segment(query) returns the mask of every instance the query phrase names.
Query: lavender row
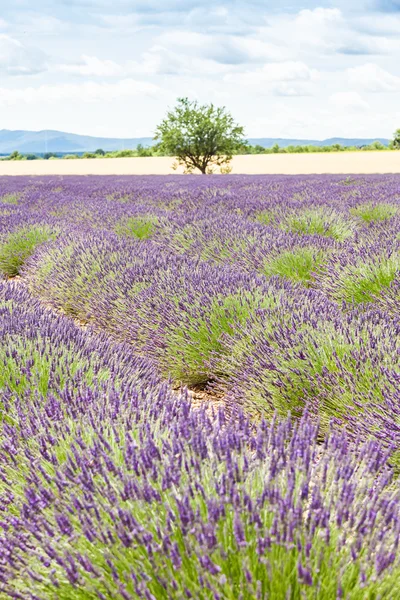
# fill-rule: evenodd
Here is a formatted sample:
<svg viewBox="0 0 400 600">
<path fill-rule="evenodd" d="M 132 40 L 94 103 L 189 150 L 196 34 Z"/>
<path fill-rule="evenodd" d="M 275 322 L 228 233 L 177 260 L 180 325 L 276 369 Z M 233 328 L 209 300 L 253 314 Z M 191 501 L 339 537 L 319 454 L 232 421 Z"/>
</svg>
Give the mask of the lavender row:
<svg viewBox="0 0 400 600">
<path fill-rule="evenodd" d="M 343 433 L 330 433 L 321 446 L 318 428 L 306 415 L 298 424 L 289 421 L 253 424 L 241 415 L 229 422 L 223 412 L 212 416 L 205 410 L 194 410 L 186 399 L 173 396 L 166 388 L 148 385 L 135 392 L 124 393 L 109 389 L 81 389 L 78 394 L 63 392 L 47 399 L 27 393 L 20 395 L 11 424 L 5 420 L 1 426 L 0 491 L 2 518 L 0 540 L 0 592 L 6 598 L 62 599 L 95 597 L 123 599 L 222 598 L 313 598 L 316 594 L 328 599 L 343 598 L 394 597 L 400 592 L 398 546 L 400 525 L 398 485 L 394 485 L 392 472 L 386 465 L 387 455 L 375 444 L 353 446 Z"/>
<path fill-rule="evenodd" d="M 396 598 L 399 594 L 399 501 L 397 480 L 400 435 L 398 429 L 398 207 L 400 192 L 398 177 L 262 178 L 151 178 L 9 179 L 0 190 L 0 265 L 7 277 L 23 276 L 0 286 L 1 337 L 0 428 L 0 597 L 26 599 L 133 598 L 244 598 Z M 226 410 L 194 409 L 185 394 L 181 397 L 160 379 L 207 387 L 224 395 Z"/>
<path fill-rule="evenodd" d="M 322 292 L 277 276 L 265 277 L 257 272 L 228 265 L 215 266 L 211 263 L 166 251 L 160 254 L 160 245 L 150 240 L 134 244 L 122 242 L 111 233 L 79 239 L 75 236 L 59 239 L 57 243 L 39 249 L 23 274 L 32 291 L 50 305 L 131 346 L 135 352 L 152 360 L 161 377 L 190 386 L 202 386 L 222 393 L 232 406 L 239 406 L 256 418 L 270 417 L 277 411 L 283 418 L 290 412 L 300 417 L 306 408 L 326 429 L 331 419 L 348 428 L 351 435 L 374 436 L 384 443 L 389 440 L 399 447 L 400 433 L 397 429 L 398 416 L 399 326 L 396 317 L 370 303 L 370 308 L 360 305 L 344 308 Z"/>
</svg>

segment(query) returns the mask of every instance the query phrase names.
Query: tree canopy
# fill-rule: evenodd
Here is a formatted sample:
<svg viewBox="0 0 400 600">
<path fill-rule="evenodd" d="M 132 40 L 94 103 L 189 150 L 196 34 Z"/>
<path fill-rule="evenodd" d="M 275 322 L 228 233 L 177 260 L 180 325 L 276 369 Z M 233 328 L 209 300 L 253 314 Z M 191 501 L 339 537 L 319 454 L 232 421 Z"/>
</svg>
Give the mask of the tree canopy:
<svg viewBox="0 0 400 600">
<path fill-rule="evenodd" d="M 175 169 L 182 164 L 185 168 L 185 173 L 190 173 L 198 168 L 202 174 L 212 173 L 217 166 L 226 171 L 233 155 L 242 147 L 246 145 L 243 127 L 237 124 L 231 114 L 223 107 L 216 107 L 212 104 L 206 105 L 201 105 L 196 101 L 191 101 L 187 98 L 179 98 L 176 106 L 173 110 L 168 112 L 166 117 L 157 128 L 155 139 L 159 141 L 158 148 L 161 152 L 176 157 Z"/>
<path fill-rule="evenodd" d="M 393 147 L 397 149 L 400 149 L 400 129 L 397 129 L 394 135 L 393 143 Z"/>
</svg>

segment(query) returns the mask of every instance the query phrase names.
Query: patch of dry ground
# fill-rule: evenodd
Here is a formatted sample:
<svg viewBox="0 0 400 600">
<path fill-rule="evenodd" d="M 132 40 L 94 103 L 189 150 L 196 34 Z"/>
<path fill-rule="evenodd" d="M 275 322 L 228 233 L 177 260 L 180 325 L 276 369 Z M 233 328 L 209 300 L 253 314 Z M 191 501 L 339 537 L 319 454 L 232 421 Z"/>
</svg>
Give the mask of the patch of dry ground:
<svg viewBox="0 0 400 600">
<path fill-rule="evenodd" d="M 291 175 L 314 174 L 371 174 L 400 173 L 400 152 L 352 152 L 334 153 L 257 155 L 235 156 L 232 161 L 232 174 L 284 174 Z M 182 173 L 182 169 L 173 172 L 172 166 L 174 159 L 167 157 L 153 157 L 149 158 L 80 159 L 78 160 L 0 161 L 0 175 L 144 175 L 163 175 L 177 173 Z"/>
</svg>

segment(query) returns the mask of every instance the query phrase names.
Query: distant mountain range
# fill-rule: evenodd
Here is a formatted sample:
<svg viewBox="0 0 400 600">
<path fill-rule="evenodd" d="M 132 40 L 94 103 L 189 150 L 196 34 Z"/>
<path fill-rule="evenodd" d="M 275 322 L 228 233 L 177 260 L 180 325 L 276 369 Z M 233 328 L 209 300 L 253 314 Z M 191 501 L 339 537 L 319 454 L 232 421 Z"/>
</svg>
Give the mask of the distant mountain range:
<svg viewBox="0 0 400 600">
<path fill-rule="evenodd" d="M 342 138 L 339 137 L 335 138 L 331 138 L 323 140 L 286 139 L 282 138 L 249 138 L 248 140 L 251 145 L 260 145 L 266 148 L 270 148 L 277 143 L 281 147 L 286 147 L 291 145 L 296 146 L 312 145 L 317 147 L 328 146 L 335 144 L 339 144 L 343 146 L 363 146 L 368 145 L 376 141 L 378 141 L 387 146 L 390 142 L 390 140 L 385 138 L 370 138 L 366 139 L 362 138 Z"/>
<path fill-rule="evenodd" d="M 140 143 L 144 146 L 150 146 L 154 144 L 154 140 L 150 137 L 124 139 L 120 138 L 112 138 L 96 137 L 73 134 L 52 130 L 47 130 L 36 132 L 22 130 L 14 131 L 3 129 L 0 133 L 0 154 L 8 154 L 14 151 L 22 153 L 43 153 L 47 152 L 70 153 L 92 152 L 100 148 L 106 151 L 112 151 L 124 149 L 135 149 Z M 389 144 L 389 139 L 381 138 L 360 139 L 356 138 L 332 138 L 325 140 L 304 140 L 273 138 L 249 138 L 249 143 L 253 145 L 260 145 L 266 148 L 270 148 L 277 143 L 282 147 L 286 147 L 290 145 L 310 145 L 320 146 L 338 144 L 345 146 L 360 146 L 367 145 L 375 141 L 379 141 L 385 145 Z"/>
</svg>

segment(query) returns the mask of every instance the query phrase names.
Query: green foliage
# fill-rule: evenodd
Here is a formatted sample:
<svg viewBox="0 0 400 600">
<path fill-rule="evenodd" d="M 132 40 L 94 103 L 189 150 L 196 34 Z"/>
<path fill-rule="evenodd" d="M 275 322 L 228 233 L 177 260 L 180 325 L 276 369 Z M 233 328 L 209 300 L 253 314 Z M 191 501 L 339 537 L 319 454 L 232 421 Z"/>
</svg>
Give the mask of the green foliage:
<svg viewBox="0 0 400 600">
<path fill-rule="evenodd" d="M 94 153 L 89 152 L 85 152 L 82 157 L 82 158 L 87 159 L 94 159 L 98 157 L 98 155 Z"/>
<path fill-rule="evenodd" d="M 118 235 L 132 237 L 142 240 L 150 238 L 155 232 L 158 221 L 157 217 L 150 215 L 145 216 L 130 217 L 119 222 L 115 229 L 115 231 Z"/>
<path fill-rule="evenodd" d="M 397 563 L 377 576 L 375 562 L 371 560 L 372 541 L 392 526 L 392 521 L 383 519 L 378 502 L 395 504 L 397 496 L 390 492 L 387 474 L 372 475 L 359 450 L 339 472 L 337 461 L 341 461 L 340 447 L 335 453 L 331 441 L 328 454 L 323 447 L 305 445 L 298 451 L 298 461 L 288 461 L 289 450 L 298 442 L 276 427 L 271 427 L 272 450 L 264 455 L 261 435 L 251 459 L 241 449 L 242 440 L 238 437 L 225 459 L 225 448 L 216 451 L 217 440 L 212 427 L 200 461 L 197 440 L 189 430 L 187 438 L 177 445 L 175 463 L 186 465 L 178 470 L 174 463 L 166 470 L 161 459 L 168 442 L 164 435 L 153 435 L 152 414 L 148 418 L 150 432 L 145 439 L 153 452 L 152 463 L 156 474 L 151 481 L 144 468 L 138 468 L 135 481 L 136 488 L 154 491 L 154 499 L 147 501 L 126 491 L 134 469 L 128 466 L 127 456 L 138 446 L 138 423 L 143 420 L 139 413 L 128 433 L 125 423 L 117 431 L 105 426 L 98 440 L 91 426 L 80 427 L 78 436 L 72 422 L 70 435 L 62 431 L 49 452 L 44 452 L 35 438 L 30 441 L 28 455 L 40 455 L 42 468 L 34 474 L 44 493 L 51 499 L 36 508 L 38 522 L 55 534 L 46 541 L 49 552 L 31 551 L 24 567 L 13 582 L 16 597 L 28 595 L 49 600 L 93 600 L 97 598 L 175 600 L 186 598 L 240 600 L 336 600 L 340 595 L 348 600 L 374 600 L 397 597 L 399 593 L 399 571 Z M 99 454 L 93 474 L 66 478 L 68 464 L 74 467 L 77 442 L 86 448 L 89 456 Z M 19 496 L 26 488 L 21 481 L 21 469 L 29 477 L 30 459 L 19 452 L 19 471 L 11 463 L 8 480 L 17 481 Z M 371 514 L 375 516 L 373 532 L 365 537 L 368 547 L 355 550 L 362 526 L 369 527 Z M 90 506 L 81 490 L 83 476 L 91 479 Z M 61 514 L 71 526 L 72 534 L 60 533 L 59 520 Z M 223 494 L 226 479 L 233 478 L 236 495 Z M 298 576 L 301 564 L 307 567 L 312 583 Z M 365 490 L 370 490 L 372 508 L 362 506 Z M 283 437 L 287 445 L 274 452 L 274 440 Z M 282 522 L 286 503 L 297 508 L 286 515 L 285 530 Z M 65 573 L 64 563 L 73 565 L 75 581 Z M 181 475 L 170 484 L 167 478 L 173 467 Z M 214 571 L 207 572 L 200 560 L 206 555 Z M 379 485 L 388 493 L 376 500 L 375 489 Z M 265 549 L 260 550 L 260 531 L 271 534 L 265 537 Z M 281 542 L 288 529 L 295 542 Z M 132 523 L 130 532 L 133 541 L 121 534 L 128 530 L 126 522 Z M 110 511 L 108 496 L 113 493 L 115 509 Z M 180 445 L 185 444 L 194 448 L 184 455 Z M 145 594 L 137 585 L 136 581 L 145 582 Z M 82 517 L 73 508 L 83 504 Z M 366 585 L 360 585 L 360 572 L 365 576 Z M 100 533 L 108 522 L 107 538 Z M 350 510 L 345 511 L 347 498 L 351 498 Z M 217 451 L 226 461 L 214 459 Z M 194 514 L 201 525 L 192 524 Z M 54 472 L 65 483 L 59 484 Z M 337 514 L 345 514 L 340 523 Z M 150 550 L 157 545 L 161 551 Z M 117 531 L 116 521 L 122 525 Z M 294 522 L 293 533 L 289 527 Z"/>
<path fill-rule="evenodd" d="M 100 156 L 104 156 L 106 154 L 104 150 L 102 149 L 97 149 L 95 152 L 96 155 Z"/>
<path fill-rule="evenodd" d="M 71 160 L 75 159 L 78 159 L 79 158 L 78 155 L 74 154 L 68 154 L 64 156 L 63 155 L 63 159 Z"/>
<path fill-rule="evenodd" d="M 42 337 L 39 331 L 37 337 L 6 335 L 0 347 L 0 359 L 2 366 L 0 373 L 0 389 L 6 388 L 16 394 L 22 394 L 28 390 L 34 394 L 38 392 L 46 397 L 48 393 L 55 393 L 73 382 L 73 377 L 81 375 L 83 382 L 87 385 L 92 385 L 94 378 L 94 372 L 93 367 L 96 363 L 96 353 L 89 358 L 82 356 L 82 351 L 73 346 L 59 342 L 57 346 L 57 351 L 55 353 L 50 340 Z M 110 371 L 105 370 L 101 371 L 96 370 L 95 382 L 100 375 L 100 381 L 107 380 Z M 28 362 L 30 366 L 28 371 L 27 367 Z"/>
<path fill-rule="evenodd" d="M 265 149 L 264 147 L 258 144 L 257 144 L 254 146 L 254 150 L 256 154 L 263 153 Z"/>
<path fill-rule="evenodd" d="M 360 303 L 373 302 L 383 289 L 390 286 L 400 269 L 400 256 L 394 255 L 389 258 L 385 257 L 378 257 L 372 261 L 359 260 L 356 265 L 349 265 L 336 275 L 332 295 L 334 299 L 340 302 L 344 301 L 350 303 Z"/>
<path fill-rule="evenodd" d="M 149 157 L 153 156 L 153 149 L 148 147 L 143 147 L 143 145 L 142 144 L 138 144 L 136 151 L 138 157 Z"/>
<path fill-rule="evenodd" d="M 46 302 L 64 313 L 84 323 L 91 321 L 95 299 L 102 298 L 110 283 L 116 280 L 121 271 L 121 254 L 116 237 L 102 247 L 88 243 L 86 238 L 82 236 L 75 239 L 64 240 L 62 244 L 54 244 L 48 247 L 38 258 L 36 264 L 28 266 L 25 276 L 30 290 L 33 294 L 43 298 Z M 128 269 L 136 264 L 139 259 L 133 250 L 128 257 L 124 255 L 124 267 Z M 122 311 L 126 302 L 129 306 L 129 294 L 125 291 L 119 307 Z M 73 270 L 74 276 L 66 279 L 61 275 L 63 270 Z M 112 307 L 109 306 L 107 326 L 112 319 Z"/>
<path fill-rule="evenodd" d="M 132 196 L 129 194 L 120 194 L 112 193 L 106 195 L 106 199 L 109 201 L 115 201 L 123 203 L 127 203 L 132 201 Z"/>
<path fill-rule="evenodd" d="M 350 176 L 349 175 L 346 179 L 340 182 L 342 185 L 351 186 L 356 184 L 357 182 L 358 181 L 354 179 Z"/>
<path fill-rule="evenodd" d="M 59 157 L 56 153 L 52 152 L 46 152 L 43 156 L 44 159 L 46 160 L 55 158 L 59 158 Z"/>
<path fill-rule="evenodd" d="M 321 269 L 326 260 L 326 252 L 316 248 L 307 247 L 289 251 L 283 252 L 273 257 L 266 262 L 264 266 L 264 272 L 267 276 L 278 275 L 297 282 L 308 283 L 312 278 L 314 273 Z"/>
<path fill-rule="evenodd" d="M 274 218 L 274 213 L 270 210 L 266 209 L 257 214 L 256 219 L 256 220 L 265 225 L 269 225 L 273 222 Z"/>
<path fill-rule="evenodd" d="M 44 226 L 35 225 L 29 226 L 19 229 L 8 235 L 6 239 L 0 244 L 0 270 L 6 277 L 13 277 L 19 275 L 21 269 L 28 257 L 32 255 L 36 248 L 41 244 L 55 238 L 57 234 L 48 227 Z"/>
<path fill-rule="evenodd" d="M 392 143 L 392 147 L 395 149 L 400 149 L 400 129 L 397 129 L 394 135 L 394 137 Z"/>
<path fill-rule="evenodd" d="M 0 198 L 0 202 L 3 204 L 18 204 L 18 202 L 20 198 L 20 194 L 16 193 L 8 193 L 1 197 Z"/>
<path fill-rule="evenodd" d="M 252 377 L 243 391 L 245 408 L 250 412 L 270 417 L 277 413 L 282 417 L 287 415 L 289 411 L 298 417 L 302 415 L 305 407 L 312 401 L 312 406 L 317 408 L 322 432 L 328 430 L 331 418 L 345 418 L 349 411 L 354 416 L 363 410 L 362 403 L 374 398 L 377 404 L 382 400 L 382 391 L 386 383 L 385 368 L 377 369 L 373 353 L 366 351 L 370 344 L 367 324 L 360 319 L 356 332 L 339 332 L 332 322 L 316 323 L 311 326 L 305 324 L 296 331 L 292 331 L 290 320 L 280 325 L 286 332 L 287 343 L 282 348 L 282 343 L 273 336 L 273 325 L 269 331 L 265 329 L 265 323 L 254 323 L 252 333 L 254 337 L 266 335 L 270 344 L 271 362 L 280 368 L 263 369 L 258 372 L 258 377 Z M 245 339 L 235 350 L 236 354 L 249 352 Z M 397 356 L 386 355 L 386 359 L 393 369 L 397 369 Z"/>
<path fill-rule="evenodd" d="M 379 141 L 374 141 L 373 143 L 369 145 L 370 149 L 373 150 L 384 150 L 387 148 Z"/>
<path fill-rule="evenodd" d="M 207 309 L 199 307 L 198 314 L 168 332 L 165 351 L 160 361 L 164 370 L 164 374 L 176 381 L 188 385 L 202 385 L 207 383 L 211 377 L 219 374 L 214 364 L 211 374 L 208 365 L 210 359 L 215 355 L 221 356 L 227 353 L 222 342 L 223 335 L 232 335 L 237 327 L 245 324 L 248 319 L 257 309 L 266 307 L 274 300 L 257 292 L 248 292 L 245 291 L 228 296 L 215 298 Z"/>
<path fill-rule="evenodd" d="M 271 154 L 314 153 L 331 153 L 344 152 L 367 151 L 385 151 L 390 149 L 393 147 L 393 143 L 388 147 L 384 145 L 379 141 L 375 141 L 370 144 L 361 147 L 351 146 L 343 146 L 339 144 L 334 144 L 329 146 L 301 145 L 290 145 L 283 148 L 276 143 L 270 148 L 265 148 L 259 145 L 254 146 L 246 145 L 237 150 L 236 154 Z"/>
<path fill-rule="evenodd" d="M 26 160 L 37 160 L 38 158 L 39 157 L 35 154 L 30 154 L 32 153 L 25 155 Z"/>
<path fill-rule="evenodd" d="M 9 159 L 10 160 L 16 161 L 17 160 L 23 160 L 23 156 L 17 151 L 15 151 L 10 154 Z"/>
<path fill-rule="evenodd" d="M 168 155 L 175 156 L 177 160 L 176 167 L 182 164 L 185 168 L 185 172 L 190 173 L 197 169 L 204 174 L 212 172 L 215 167 L 223 167 L 230 162 L 234 153 L 246 143 L 243 138 L 244 132 L 243 127 L 238 125 L 224 107 L 218 108 L 213 105 L 200 105 L 195 101 L 190 101 L 186 98 L 180 98 L 174 110 L 167 113 L 167 116 L 157 128 L 155 140 L 159 140 L 158 149 Z"/>
<path fill-rule="evenodd" d="M 133 150 L 127 149 L 122 150 L 113 152 L 110 152 L 106 154 L 106 158 L 122 158 L 133 157 L 137 156 L 136 152 Z"/>
<path fill-rule="evenodd" d="M 341 215 L 332 211 L 325 210 L 322 208 L 310 208 L 299 212 L 295 212 L 288 217 L 283 224 L 284 229 L 298 234 L 309 235 L 315 234 L 332 238 L 338 241 L 343 241 L 352 235 L 354 231 L 354 225 L 351 221 L 347 220 Z"/>
<path fill-rule="evenodd" d="M 350 211 L 352 215 L 358 217 L 362 220 L 369 224 L 374 222 L 378 222 L 387 220 L 391 218 L 396 215 L 398 211 L 398 207 L 394 205 L 386 203 L 373 204 L 369 203 L 367 204 L 363 204 L 351 209 Z"/>
</svg>

